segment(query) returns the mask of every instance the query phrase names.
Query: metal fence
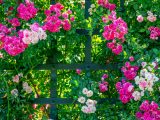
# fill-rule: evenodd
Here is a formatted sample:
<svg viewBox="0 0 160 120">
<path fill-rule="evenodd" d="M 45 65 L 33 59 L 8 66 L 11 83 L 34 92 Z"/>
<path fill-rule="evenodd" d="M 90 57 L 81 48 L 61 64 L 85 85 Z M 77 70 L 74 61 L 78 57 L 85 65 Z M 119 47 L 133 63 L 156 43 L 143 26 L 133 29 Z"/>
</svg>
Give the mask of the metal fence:
<svg viewBox="0 0 160 120">
<path fill-rule="evenodd" d="M 56 58 L 56 54 L 54 54 L 54 59 L 52 63 L 50 64 L 40 65 L 36 67 L 36 70 L 47 70 L 51 71 L 51 78 L 50 85 L 51 83 L 50 90 L 50 98 L 35 98 L 35 101 L 34 99 L 33 103 L 38 104 L 49 104 L 51 105 L 50 110 L 50 119 L 57 120 L 58 120 L 58 112 L 57 105 L 60 104 L 71 104 L 75 101 L 73 99 L 67 98 L 57 98 L 57 89 L 56 91 L 57 85 L 57 70 L 74 70 L 78 68 L 89 72 L 91 70 L 118 70 L 118 65 L 116 64 L 112 64 L 102 65 L 94 63 L 92 63 L 91 56 L 91 42 L 92 40 L 88 30 L 84 29 L 77 29 L 76 32 L 81 35 L 85 36 L 87 39 L 86 43 L 85 44 L 85 59 L 84 63 L 78 64 L 61 64 L 57 62 Z M 85 0 L 85 19 L 86 19 L 90 16 L 88 10 L 90 8 L 91 2 L 90 0 Z M 124 12 L 124 0 L 120 0 L 120 7 L 119 12 Z M 104 102 L 102 101 L 111 100 L 111 101 L 114 99 L 106 98 L 105 99 L 101 99 L 97 102 L 100 104 Z M 96 30 L 98 29 L 94 30 L 92 34 L 99 34 L 98 30 Z M 53 0 L 51 0 L 51 4 L 53 4 L 56 2 Z M 57 51 L 55 47 L 54 52 L 56 52 Z M 54 41 L 54 44 L 56 44 L 56 41 Z"/>
<path fill-rule="evenodd" d="M 56 59 L 54 60 L 54 64 L 42 65 L 41 65 L 36 69 L 46 70 L 50 70 L 51 72 L 51 79 L 50 98 L 39 98 L 35 99 L 34 103 L 41 104 L 50 104 L 51 106 L 50 115 L 50 119 L 58 120 L 57 109 L 56 105 L 59 104 L 71 104 L 73 103 L 73 99 L 63 98 L 57 98 L 57 93 L 56 89 L 57 81 L 57 70 L 66 70 L 64 69 L 72 70 L 72 69 L 74 70 L 78 68 L 81 69 L 89 71 L 90 70 L 109 70 L 107 69 L 113 70 L 117 69 L 118 65 L 114 64 L 109 64 L 105 66 L 104 66 L 97 64 L 92 63 L 91 58 L 91 36 L 89 36 L 88 31 L 89 30 L 81 29 L 77 29 L 77 31 L 76 31 L 78 34 L 86 36 L 87 40 L 85 44 L 85 62 L 81 64 L 61 64 L 57 63 Z M 90 16 L 89 15 L 88 9 L 90 8 L 91 2 L 90 0 L 85 0 L 85 17 L 86 19 Z M 124 0 L 120 0 L 120 7 L 119 12 L 123 12 L 124 10 Z M 112 100 L 108 98 L 105 99 L 101 99 L 98 103 L 103 103 L 103 101 L 108 100 Z M 97 34 L 97 30 L 95 30 L 94 29 L 93 34 Z M 53 4 L 55 3 L 54 0 L 51 0 L 51 4 Z M 56 56 L 53 57 L 56 58 Z M 56 49 L 55 50 L 56 52 Z"/>
</svg>

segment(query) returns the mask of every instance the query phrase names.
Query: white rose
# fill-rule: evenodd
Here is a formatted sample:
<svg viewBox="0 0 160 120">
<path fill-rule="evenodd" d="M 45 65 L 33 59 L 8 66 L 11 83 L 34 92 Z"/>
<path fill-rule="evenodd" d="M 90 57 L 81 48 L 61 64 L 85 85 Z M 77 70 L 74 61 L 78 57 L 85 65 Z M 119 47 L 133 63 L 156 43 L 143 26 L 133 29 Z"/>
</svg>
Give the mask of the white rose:
<svg viewBox="0 0 160 120">
<path fill-rule="evenodd" d="M 160 79 L 158 77 L 154 76 L 154 81 L 156 82 Z"/>
<path fill-rule="evenodd" d="M 88 107 L 86 106 L 82 106 L 81 111 L 85 113 L 87 113 L 87 111 Z"/>
<path fill-rule="evenodd" d="M 153 68 L 149 66 L 147 67 L 150 72 L 151 70 L 152 72 Z"/>
<path fill-rule="evenodd" d="M 90 15 L 92 15 L 92 12 L 89 12 Z"/>
<path fill-rule="evenodd" d="M 146 69 L 142 69 L 140 72 L 141 77 L 142 76 L 146 76 L 144 75 L 148 72 L 147 71 Z"/>
<path fill-rule="evenodd" d="M 139 82 L 144 81 L 146 80 L 142 77 L 140 77 Z"/>
<path fill-rule="evenodd" d="M 152 66 L 155 68 L 156 67 L 156 63 L 154 62 L 152 62 Z"/>
<path fill-rule="evenodd" d="M 137 91 L 135 91 L 132 93 L 132 97 L 133 96 L 135 101 L 137 101 L 141 99 L 141 93 Z"/>
<path fill-rule="evenodd" d="M 152 74 L 148 73 L 146 73 L 145 76 L 146 79 L 151 80 L 152 78 Z"/>
<path fill-rule="evenodd" d="M 35 44 L 38 43 L 39 40 L 38 33 L 34 31 L 32 31 L 31 42 L 31 43 Z"/>
<path fill-rule="evenodd" d="M 153 15 L 153 14 L 151 11 L 147 11 L 148 16 L 149 15 Z"/>
<path fill-rule="evenodd" d="M 93 95 L 93 91 L 89 90 L 87 93 L 87 97 L 91 97 Z"/>
<path fill-rule="evenodd" d="M 83 88 L 82 92 L 83 94 L 87 94 L 88 93 L 88 89 L 87 88 Z"/>
<path fill-rule="evenodd" d="M 91 113 L 95 113 L 96 112 L 96 108 L 97 107 L 93 106 L 91 108 Z"/>
<path fill-rule="evenodd" d="M 91 8 L 95 8 L 95 4 L 91 4 Z"/>
<path fill-rule="evenodd" d="M 32 89 L 29 85 L 26 89 L 25 87 L 25 91 L 28 93 L 31 93 L 32 91 Z"/>
<path fill-rule="evenodd" d="M 153 88 L 152 87 L 148 87 L 148 91 L 151 91 L 149 92 L 153 91 Z"/>
<path fill-rule="evenodd" d="M 81 104 L 85 103 L 85 97 L 79 97 L 78 100 L 78 102 L 83 103 Z"/>
<path fill-rule="evenodd" d="M 144 91 L 141 91 L 141 96 L 144 96 Z"/>
<path fill-rule="evenodd" d="M 150 87 L 152 87 L 154 85 L 154 81 L 148 80 L 147 81 L 147 88 Z"/>
<path fill-rule="evenodd" d="M 86 102 L 86 105 L 90 106 L 94 106 L 95 105 L 95 101 L 90 99 L 89 98 Z"/>
<path fill-rule="evenodd" d="M 23 73 L 19 73 L 18 75 L 19 77 L 23 77 Z"/>
<path fill-rule="evenodd" d="M 26 82 L 24 82 L 23 85 L 23 89 L 27 88 L 28 87 L 28 83 Z"/>
<path fill-rule="evenodd" d="M 47 35 L 45 31 L 41 28 L 39 28 L 38 31 L 38 36 L 40 40 L 45 40 L 47 37 Z"/>
<path fill-rule="evenodd" d="M 92 8 L 90 8 L 89 7 L 88 12 L 92 12 Z"/>
<path fill-rule="evenodd" d="M 138 76 L 136 76 L 135 79 L 135 83 L 138 85 L 140 81 L 140 77 Z"/>
<path fill-rule="evenodd" d="M 12 95 L 16 97 L 18 96 L 18 90 L 17 89 L 13 89 L 11 92 Z"/>
<path fill-rule="evenodd" d="M 143 68 L 148 64 L 146 62 L 142 62 L 141 64 Z"/>
<path fill-rule="evenodd" d="M 95 99 L 94 102 L 95 106 L 97 103 L 97 101 Z"/>
</svg>

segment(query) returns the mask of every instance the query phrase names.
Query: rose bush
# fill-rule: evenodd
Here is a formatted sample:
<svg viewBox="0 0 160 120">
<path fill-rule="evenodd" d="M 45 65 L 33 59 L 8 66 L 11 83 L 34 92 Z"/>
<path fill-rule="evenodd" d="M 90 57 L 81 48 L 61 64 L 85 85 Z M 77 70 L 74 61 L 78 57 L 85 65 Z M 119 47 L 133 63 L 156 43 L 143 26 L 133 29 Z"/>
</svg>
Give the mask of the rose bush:
<svg viewBox="0 0 160 120">
<path fill-rule="evenodd" d="M 108 120 L 117 120 L 121 119 L 130 120 L 160 120 L 160 114 L 159 97 L 160 87 L 159 78 L 160 48 L 160 1 L 156 0 L 149 0 L 145 1 L 141 0 L 136 1 L 132 0 L 126 0 L 124 6 L 117 0 L 90 0 L 91 3 L 89 7 L 87 1 L 85 4 L 85 0 L 57 0 L 51 5 L 50 0 L 20 0 L 16 1 L 8 0 L 0 0 L 0 12 L 1 16 L 0 23 L 0 64 L 1 68 L 0 81 L 0 119 L 5 120 L 15 119 L 22 120 L 26 120 L 30 119 L 37 120 L 41 119 L 46 120 L 50 119 L 50 104 L 39 104 L 32 102 L 37 98 L 50 98 L 52 95 L 50 88 L 57 88 L 57 98 L 69 98 L 73 99 L 73 104 L 66 105 L 62 104 L 57 104 L 58 118 L 64 120 L 88 119 L 91 120 L 97 119 Z M 99 64 L 103 66 L 110 64 L 116 64 L 119 69 L 113 70 L 82 70 L 80 67 L 75 70 L 57 70 L 57 82 L 54 86 L 50 70 L 41 70 L 41 64 L 51 65 L 54 69 L 54 64 L 80 64 L 85 62 L 85 45 L 88 38 L 77 33 L 77 29 L 85 29 L 89 31 L 87 36 L 91 36 L 91 58 L 93 64 Z M 85 11 L 90 16 L 85 19 Z"/>
</svg>

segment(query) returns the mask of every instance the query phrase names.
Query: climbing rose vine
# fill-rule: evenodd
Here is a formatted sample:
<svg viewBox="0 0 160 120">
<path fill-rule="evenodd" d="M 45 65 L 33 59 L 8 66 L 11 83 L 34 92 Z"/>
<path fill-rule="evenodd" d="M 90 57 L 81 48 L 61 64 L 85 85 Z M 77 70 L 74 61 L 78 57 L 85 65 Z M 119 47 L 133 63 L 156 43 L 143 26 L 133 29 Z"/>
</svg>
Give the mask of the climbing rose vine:
<svg viewBox="0 0 160 120">
<path fill-rule="evenodd" d="M 40 40 L 44 40 L 47 39 L 47 35 L 46 33 L 47 29 L 49 32 L 60 32 L 61 27 L 62 28 L 67 31 L 69 31 L 71 28 L 71 22 L 75 21 L 74 20 L 74 17 L 71 10 L 67 10 L 67 11 L 62 13 L 62 11 L 64 7 L 62 4 L 58 3 L 50 6 L 49 10 L 45 10 L 46 19 L 42 26 L 39 25 L 39 23 L 35 22 L 33 24 L 29 25 L 29 29 L 22 29 L 18 30 L 17 27 L 22 26 L 22 22 L 21 24 L 20 19 L 25 20 L 25 24 L 28 24 L 28 20 L 32 19 L 33 18 L 37 16 L 38 10 L 39 9 L 35 8 L 34 3 L 29 0 L 26 0 L 24 5 L 22 2 L 18 7 L 17 10 L 17 17 L 19 18 L 14 17 L 13 19 L 8 20 L 8 21 L 12 26 L 10 29 L 8 26 L 1 24 L 0 25 L 0 49 L 4 49 L 9 55 L 14 56 L 15 56 L 25 51 L 25 49 L 29 47 L 29 44 L 35 44 L 39 42 Z"/>
<path fill-rule="evenodd" d="M 123 51 L 123 47 L 122 44 L 125 40 L 125 37 L 124 36 L 128 33 L 128 29 L 127 24 L 123 19 L 119 17 L 120 18 L 117 18 L 116 13 L 115 11 L 112 11 L 110 15 L 107 18 L 103 17 L 102 18 L 103 22 L 105 23 L 111 21 L 111 24 L 105 26 L 104 29 L 103 36 L 107 41 L 111 41 L 112 42 L 107 42 L 107 47 L 112 50 L 113 53 L 117 55 L 118 55 Z"/>
</svg>

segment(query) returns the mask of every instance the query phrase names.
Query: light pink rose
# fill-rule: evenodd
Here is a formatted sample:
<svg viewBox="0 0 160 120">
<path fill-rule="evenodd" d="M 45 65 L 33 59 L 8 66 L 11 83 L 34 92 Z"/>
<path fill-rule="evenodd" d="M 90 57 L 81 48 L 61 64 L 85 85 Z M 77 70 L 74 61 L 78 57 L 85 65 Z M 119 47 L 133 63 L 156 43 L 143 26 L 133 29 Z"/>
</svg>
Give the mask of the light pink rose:
<svg viewBox="0 0 160 120">
<path fill-rule="evenodd" d="M 143 22 L 144 19 L 142 15 L 138 15 L 137 18 L 138 23 L 139 22 Z"/>
</svg>

